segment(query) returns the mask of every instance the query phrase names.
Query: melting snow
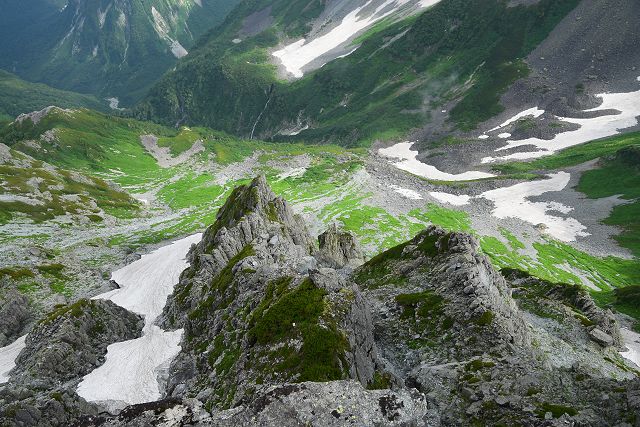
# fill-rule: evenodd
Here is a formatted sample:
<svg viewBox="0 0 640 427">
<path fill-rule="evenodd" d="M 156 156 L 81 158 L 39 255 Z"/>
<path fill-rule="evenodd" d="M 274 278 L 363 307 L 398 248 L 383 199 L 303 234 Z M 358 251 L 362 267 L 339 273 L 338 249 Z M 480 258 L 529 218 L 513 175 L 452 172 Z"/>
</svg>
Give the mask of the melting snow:
<svg viewBox="0 0 640 427">
<path fill-rule="evenodd" d="M 416 200 L 423 200 L 423 198 L 419 193 L 415 191 L 410 189 L 406 189 L 393 184 L 389 186 L 397 193 L 409 199 Z"/>
<path fill-rule="evenodd" d="M 496 217 L 502 219 L 511 217 L 521 219 L 534 225 L 543 224 L 547 227 L 547 233 L 560 240 L 566 242 L 573 241 L 577 238 L 590 235 L 585 232 L 586 227 L 573 218 L 566 218 L 552 215 L 548 212 L 556 211 L 565 214 L 569 213 L 572 208 L 556 202 L 531 202 L 529 197 L 540 196 L 548 192 L 555 192 L 563 190 L 568 184 L 570 179 L 570 174 L 565 172 L 559 172 L 551 175 L 549 179 L 526 182 L 511 186 L 488 191 L 479 196 L 494 202 L 495 207 L 492 213 Z"/>
<path fill-rule="evenodd" d="M 501 151 L 518 147 L 534 145 L 539 150 L 535 151 L 522 152 L 496 157 L 485 157 L 481 163 L 488 163 L 500 160 L 521 160 L 537 158 L 553 154 L 557 151 L 594 140 L 611 136 L 618 134 L 622 130 L 637 125 L 640 112 L 640 91 L 628 93 L 608 93 L 597 95 L 604 102 L 598 107 L 584 111 L 587 112 L 604 112 L 608 110 L 616 110 L 620 113 L 606 114 L 598 117 L 582 119 L 574 118 L 558 118 L 562 121 L 579 125 L 579 129 L 558 134 L 552 140 L 545 140 L 537 138 L 530 138 L 516 141 L 512 140 L 507 141 L 507 145 L 496 150 Z"/>
<path fill-rule="evenodd" d="M 306 171 L 306 168 L 302 167 L 297 167 L 299 168 L 293 168 L 287 171 L 282 172 L 278 175 L 278 179 L 281 180 L 291 177 L 295 178 L 300 177 L 304 175 Z"/>
<path fill-rule="evenodd" d="M 430 195 L 439 201 L 445 203 L 456 206 L 461 206 L 468 205 L 471 199 L 471 197 L 467 195 L 456 195 L 443 192 L 430 192 Z"/>
<path fill-rule="evenodd" d="M 381 4 L 369 15 L 365 17 L 361 16 L 361 12 L 373 4 L 375 0 L 370 0 L 347 14 L 340 23 L 326 34 L 320 36 L 308 42 L 306 39 L 301 39 L 273 53 L 275 57 L 279 58 L 287 71 L 297 78 L 303 77 L 303 68 L 314 60 L 338 47 L 366 28 L 395 12 L 411 0 L 386 0 Z M 422 0 L 416 5 L 421 8 L 427 7 L 437 3 L 441 0 Z"/>
<path fill-rule="evenodd" d="M 178 59 L 188 55 L 188 51 L 176 40 L 172 40 L 171 42 L 171 46 L 170 47 L 173 54 Z"/>
<path fill-rule="evenodd" d="M 19 338 L 11 344 L 0 349 L 0 384 L 8 382 L 9 378 L 9 372 L 16 366 L 15 362 L 20 352 L 24 349 L 26 345 L 25 343 L 26 335 Z"/>
<path fill-rule="evenodd" d="M 507 126 L 517 121 L 522 118 L 530 116 L 537 118 L 544 114 L 546 110 L 542 110 L 537 107 L 535 107 L 523 111 L 517 114 L 501 124 L 490 130 L 487 132 L 492 132 L 498 130 Z"/>
<path fill-rule="evenodd" d="M 110 97 L 112 98 L 105 98 L 105 100 L 109 102 L 109 107 L 114 110 L 123 110 L 123 108 L 119 108 L 119 99 L 115 97 Z"/>
<path fill-rule="evenodd" d="M 470 171 L 459 174 L 450 174 L 439 170 L 435 167 L 421 162 L 417 159 L 418 151 L 411 150 L 413 142 L 403 142 L 394 145 L 388 148 L 380 149 L 379 153 L 383 156 L 390 158 L 400 159 L 402 161 L 394 163 L 394 166 L 400 169 L 425 178 L 429 179 L 445 181 L 462 181 L 479 179 L 493 177 L 494 175 L 487 173 L 475 171 Z"/>
<path fill-rule="evenodd" d="M 159 380 L 166 372 L 173 358 L 179 353 L 182 330 L 167 332 L 153 324 L 162 312 L 168 296 L 172 293 L 181 273 L 188 265 L 185 257 L 192 244 L 201 240 L 201 234 L 196 234 L 161 248 L 112 274 L 112 279 L 119 284 L 121 288 L 95 297 L 101 299 L 108 299 L 121 306 L 145 317 L 145 324 L 142 338 L 109 345 L 105 363 L 83 378 L 78 387 L 78 394 L 88 401 L 101 402 L 111 408 L 121 408 L 127 405 L 143 403 L 157 400 L 162 397 Z"/>
<path fill-rule="evenodd" d="M 623 338 L 624 345 L 627 347 L 627 351 L 620 353 L 623 357 L 631 361 L 640 367 L 640 334 L 634 332 L 630 330 L 625 328 L 621 328 L 621 334 Z"/>
</svg>

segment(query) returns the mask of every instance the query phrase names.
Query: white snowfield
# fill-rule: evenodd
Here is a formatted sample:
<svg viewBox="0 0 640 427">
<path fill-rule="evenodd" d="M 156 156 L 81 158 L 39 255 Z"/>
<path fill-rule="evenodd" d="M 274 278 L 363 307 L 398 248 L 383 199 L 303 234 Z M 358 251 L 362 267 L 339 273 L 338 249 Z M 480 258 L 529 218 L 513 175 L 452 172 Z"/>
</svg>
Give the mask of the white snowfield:
<svg viewBox="0 0 640 427">
<path fill-rule="evenodd" d="M 627 347 L 627 351 L 620 353 L 623 357 L 631 361 L 640 368 L 640 334 L 637 333 L 626 328 L 621 328 L 621 333 L 625 347 Z"/>
<path fill-rule="evenodd" d="M 525 182 L 510 186 L 484 192 L 479 196 L 494 202 L 495 207 L 491 214 L 500 219 L 509 218 L 518 218 L 534 225 L 543 224 L 547 227 L 546 233 L 564 242 L 575 241 L 577 237 L 582 237 L 590 235 L 585 231 L 586 227 L 574 218 L 567 218 L 549 214 L 554 211 L 566 214 L 574 209 L 557 202 L 534 202 L 529 200 L 530 197 L 540 196 L 546 193 L 562 191 L 570 182 L 570 174 L 565 172 L 559 172 L 551 175 L 548 179 Z"/>
<path fill-rule="evenodd" d="M 9 372 L 16 366 L 15 362 L 19 354 L 25 347 L 26 334 L 16 340 L 11 344 L 7 346 L 0 348 L 0 384 L 5 383 L 9 381 Z"/>
<path fill-rule="evenodd" d="M 489 130 L 488 132 L 492 132 L 503 128 L 521 119 L 522 118 L 531 116 L 537 118 L 544 114 L 546 110 L 542 110 L 537 107 L 534 107 L 523 111 L 515 115 L 501 124 Z"/>
<path fill-rule="evenodd" d="M 386 0 L 371 13 L 367 16 L 362 16 L 361 12 L 370 8 L 375 0 L 371 0 L 347 14 L 339 24 L 327 33 L 309 41 L 301 39 L 273 53 L 273 56 L 279 58 L 286 70 L 298 79 L 304 75 L 302 69 L 316 59 L 340 46 L 353 38 L 359 33 L 382 19 L 396 12 L 412 0 Z M 425 8 L 436 4 L 441 0 L 421 0 L 416 4 L 416 8 Z"/>
<path fill-rule="evenodd" d="M 181 350 L 180 343 L 183 330 L 168 332 L 153 324 L 161 314 L 166 303 L 167 297 L 172 293 L 181 273 L 188 265 L 185 257 L 191 246 L 201 240 L 202 234 L 196 234 L 163 247 L 149 254 L 145 255 L 139 260 L 113 273 L 112 277 L 122 288 L 97 296 L 96 299 L 108 299 L 129 310 L 144 316 L 145 324 L 142 338 L 116 343 L 109 346 L 105 363 L 83 378 L 77 389 L 79 395 L 89 401 L 102 403 L 110 409 L 118 409 L 127 405 L 149 402 L 160 399 L 162 395 L 159 379 L 165 376 L 171 362 Z"/>
<path fill-rule="evenodd" d="M 496 150 L 497 152 L 518 147 L 533 146 L 538 150 L 515 153 L 503 156 L 488 157 L 482 158 L 482 163 L 489 163 L 499 161 L 532 159 L 550 155 L 560 150 L 617 134 L 622 130 L 637 125 L 640 114 L 640 91 L 628 93 L 605 93 L 596 96 L 602 99 L 602 104 L 598 107 L 583 111 L 588 112 L 599 112 L 605 114 L 597 117 L 583 119 L 562 117 L 558 120 L 579 125 L 579 129 L 558 134 L 551 141 L 537 138 L 530 138 L 522 140 L 509 140 L 506 145 Z M 613 113 L 605 113 L 606 110 L 617 110 Z"/>
<path fill-rule="evenodd" d="M 437 200 L 441 202 L 449 204 L 455 206 L 462 206 L 470 204 L 471 197 L 467 195 L 456 195 L 448 193 L 442 192 L 430 192 L 429 194 Z"/>
<path fill-rule="evenodd" d="M 397 193 L 409 199 L 414 200 L 423 200 L 423 197 L 417 192 L 413 190 L 404 188 L 401 187 L 393 184 L 392 183 L 389 187 Z"/>
<path fill-rule="evenodd" d="M 470 171 L 459 174 L 450 174 L 439 170 L 435 167 L 421 162 L 417 159 L 419 152 L 411 150 L 414 142 L 401 142 L 390 147 L 379 150 L 379 155 L 390 158 L 399 159 L 402 161 L 394 163 L 394 166 L 400 169 L 428 179 L 444 181 L 464 181 L 494 177 L 494 175 L 488 173 L 476 171 Z"/>
</svg>

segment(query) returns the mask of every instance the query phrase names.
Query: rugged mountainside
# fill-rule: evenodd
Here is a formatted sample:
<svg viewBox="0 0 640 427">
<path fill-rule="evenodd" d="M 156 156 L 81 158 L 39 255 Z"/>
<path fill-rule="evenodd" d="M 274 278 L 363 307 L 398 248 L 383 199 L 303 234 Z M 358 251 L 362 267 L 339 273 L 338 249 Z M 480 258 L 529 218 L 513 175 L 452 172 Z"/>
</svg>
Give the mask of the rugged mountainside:
<svg viewBox="0 0 640 427">
<path fill-rule="evenodd" d="M 156 0 L 152 1 L 130 0 L 83 0 L 55 1 L 43 0 L 31 1 L 7 0 L 0 5 L 0 38 L 4 41 L 0 46 L 0 67 L 31 81 L 43 82 L 57 88 L 117 98 L 129 106 L 149 86 L 174 64 L 177 59 L 187 54 L 187 50 L 199 36 L 217 25 L 237 2 L 226 0 Z"/>
<path fill-rule="evenodd" d="M 138 116 L 168 122 L 206 125 L 244 136 L 281 139 L 293 135 L 309 140 L 337 142 L 352 145 L 380 138 L 393 138 L 428 124 L 440 127 L 444 118 L 450 117 L 455 126 L 468 129 L 500 112 L 499 96 L 511 83 L 527 74 L 527 67 L 522 61 L 579 1 L 543 1 L 516 5 L 499 0 L 481 1 L 444 0 L 421 2 L 428 9 L 410 8 L 411 17 L 403 19 L 389 17 L 375 22 L 366 31 L 358 30 L 366 15 L 365 9 L 353 18 L 345 17 L 336 28 L 327 30 L 331 36 L 312 38 L 317 19 L 332 10 L 330 2 L 324 10 L 313 2 L 287 2 L 287 8 L 276 2 L 262 10 L 253 2 L 245 2 L 230 15 L 226 22 L 200 42 L 191 55 L 154 87 L 138 109 Z M 321 53 L 350 30 L 355 37 L 345 39 L 346 57 L 333 61 L 293 82 L 282 79 L 281 63 L 294 60 Z M 262 23 L 257 31 L 248 33 L 242 29 L 258 17 Z M 312 39 L 301 46 L 294 41 L 309 34 Z M 357 3 L 339 2 L 347 10 L 353 10 Z M 305 11 L 290 19 L 292 9 Z M 366 9 L 385 2 L 366 2 Z M 327 59 L 321 55 L 315 61 L 323 65 Z M 462 106 L 443 115 L 457 103 Z M 408 5 L 414 2 L 395 2 Z"/>
<path fill-rule="evenodd" d="M 618 324 L 610 312 L 596 307 L 582 288 L 548 283 L 515 271 L 496 272 L 472 236 L 431 227 L 410 241 L 381 254 L 353 270 L 359 256 L 354 238 L 333 227 L 315 245 L 305 226 L 283 199 L 276 197 L 262 177 L 236 189 L 198 244 L 189 251 L 189 263 L 165 308 L 165 325 L 184 328 L 182 351 L 173 362 L 168 376 L 165 400 L 127 407 L 117 415 L 99 414 L 92 408 L 81 421 L 82 425 L 108 426 L 183 423 L 205 426 L 228 425 L 341 425 L 352 422 L 367 425 L 566 425 L 640 425 L 640 385 L 635 372 L 616 352 L 621 343 Z M 29 345 L 20 357 L 11 381 L 18 381 L 31 352 Z M 44 349 L 57 340 L 55 333 L 41 340 Z M 73 314 L 73 307 L 57 310 Z M 322 259 L 334 259 L 329 267 Z"/>
</svg>

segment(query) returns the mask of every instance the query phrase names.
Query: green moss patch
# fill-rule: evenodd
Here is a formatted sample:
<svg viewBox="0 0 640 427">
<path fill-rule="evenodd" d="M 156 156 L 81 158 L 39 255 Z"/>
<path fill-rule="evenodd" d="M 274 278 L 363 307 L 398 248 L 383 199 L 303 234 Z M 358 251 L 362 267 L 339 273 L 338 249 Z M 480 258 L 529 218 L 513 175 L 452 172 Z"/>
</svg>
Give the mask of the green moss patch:
<svg viewBox="0 0 640 427">
<path fill-rule="evenodd" d="M 326 292 L 315 285 L 310 279 L 306 279 L 298 287 L 283 294 L 266 307 L 267 303 L 259 305 L 259 311 L 255 312 L 251 320 L 252 326 L 248 332 L 248 337 L 252 342 L 262 345 L 267 345 L 298 337 L 303 341 L 299 352 L 290 349 L 271 355 L 284 358 L 272 368 L 275 372 L 284 371 L 299 373 L 297 381 L 330 381 L 344 378 L 346 365 L 343 354 L 348 347 L 346 339 L 331 320 L 322 317 L 326 306 L 324 299 Z M 273 298 L 273 292 L 265 298 Z M 275 284 L 272 288 L 275 293 Z"/>
</svg>

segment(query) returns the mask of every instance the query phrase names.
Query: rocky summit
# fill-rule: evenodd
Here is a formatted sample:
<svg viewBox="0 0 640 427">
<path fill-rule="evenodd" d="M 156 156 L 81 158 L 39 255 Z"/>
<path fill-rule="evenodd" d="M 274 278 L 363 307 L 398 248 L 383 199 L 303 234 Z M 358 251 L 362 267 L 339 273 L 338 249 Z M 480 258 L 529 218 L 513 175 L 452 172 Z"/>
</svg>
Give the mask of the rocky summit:
<svg viewBox="0 0 640 427">
<path fill-rule="evenodd" d="M 365 261 L 355 237 L 333 225 L 314 241 L 304 222 L 283 198 L 275 196 L 263 176 L 235 189 L 199 242 L 188 251 L 189 266 L 183 272 L 158 321 L 166 330 L 183 329 L 181 349 L 168 370 L 163 400 L 130 406 L 110 415 L 99 402 L 88 403 L 73 392 L 77 380 L 103 362 L 107 344 L 140 336 L 141 319 L 108 301 L 84 301 L 59 307 L 36 325 L 17 361 L 9 382 L 1 392 L 3 422 L 8 425 L 55 425 L 61 421 L 89 426 L 191 425 L 195 426 L 262 425 L 418 425 L 441 426 L 466 425 L 585 426 L 638 425 L 640 382 L 635 371 L 616 353 L 622 344 L 618 322 L 610 311 L 598 308 L 584 289 L 542 281 L 517 270 L 498 272 L 483 254 L 475 237 L 430 226 L 411 240 Z"/>
</svg>

